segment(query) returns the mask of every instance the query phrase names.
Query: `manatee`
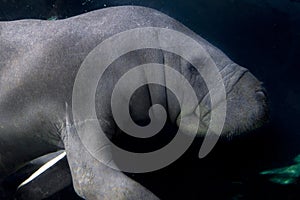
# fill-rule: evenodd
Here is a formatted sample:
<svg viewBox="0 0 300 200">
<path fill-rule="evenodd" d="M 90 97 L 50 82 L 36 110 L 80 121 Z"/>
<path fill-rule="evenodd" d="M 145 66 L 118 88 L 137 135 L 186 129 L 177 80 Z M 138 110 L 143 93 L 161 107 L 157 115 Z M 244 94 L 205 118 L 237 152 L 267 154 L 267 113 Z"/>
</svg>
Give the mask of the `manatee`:
<svg viewBox="0 0 300 200">
<path fill-rule="evenodd" d="M 137 28 L 148 27 L 156 27 L 176 30 L 189 36 L 199 43 L 206 51 L 212 59 L 220 72 L 225 86 L 227 99 L 227 114 L 221 137 L 230 138 L 261 126 L 267 117 L 267 105 L 266 95 L 261 82 L 254 77 L 247 69 L 240 66 L 227 57 L 223 52 L 174 19 L 158 11 L 149 8 L 133 6 L 123 6 L 102 9 L 66 19 L 53 21 L 28 19 L 15 21 L 0 22 L 0 124 L 0 181 L 19 169 L 28 162 L 38 157 L 54 151 L 65 149 L 75 189 L 80 196 L 87 199 L 159 199 L 154 194 L 119 171 L 108 167 L 91 156 L 81 143 L 75 129 L 71 111 L 72 103 L 72 94 L 75 78 L 82 63 L 89 53 L 99 44 L 106 39 L 121 32 Z M 110 108 L 110 98 L 113 87 L 122 74 L 131 67 L 146 63 L 158 63 L 171 66 L 185 76 L 193 87 L 199 101 L 199 111 L 195 113 L 193 107 L 189 111 L 194 113 L 188 123 L 184 125 L 187 132 L 196 120 L 201 122 L 197 133 L 199 137 L 203 137 L 207 130 L 211 111 L 208 90 L 202 77 L 189 62 L 179 56 L 166 51 L 151 49 L 143 49 L 127 53 L 112 63 L 104 78 L 100 80 L 97 87 L 95 107 L 99 122 L 108 137 L 113 139 L 121 133 L 113 119 Z M 170 96 L 166 89 L 150 85 L 141 88 L 134 95 L 130 104 L 131 117 L 137 124 L 142 125 L 149 123 L 148 109 L 154 104 L 160 104 L 165 107 L 170 125 L 176 127 L 178 118 L 183 116 L 177 103 Z M 159 77 L 164 79 L 164 73 Z M 141 79 L 149 77 L 141 76 Z"/>
</svg>

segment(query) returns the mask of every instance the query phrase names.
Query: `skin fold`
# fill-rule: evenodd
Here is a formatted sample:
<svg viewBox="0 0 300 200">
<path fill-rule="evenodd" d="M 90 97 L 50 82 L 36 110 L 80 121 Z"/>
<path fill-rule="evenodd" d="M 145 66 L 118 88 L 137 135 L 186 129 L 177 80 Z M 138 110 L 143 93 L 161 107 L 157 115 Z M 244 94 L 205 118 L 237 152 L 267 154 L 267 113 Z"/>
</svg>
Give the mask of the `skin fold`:
<svg viewBox="0 0 300 200">
<path fill-rule="evenodd" d="M 227 114 L 222 136 L 229 138 L 260 126 L 267 117 L 266 96 L 260 82 L 246 69 L 231 61 L 225 54 L 183 25 L 175 20 L 153 9 L 133 6 L 123 6 L 98 10 L 85 14 L 62 20 L 51 21 L 35 20 L 24 20 L 5 22 L 0 22 L 0 180 L 19 169 L 31 160 L 48 153 L 63 149 L 67 151 L 67 158 L 71 170 L 73 182 L 76 192 L 82 197 L 88 199 L 158 199 L 155 195 L 138 183 L 129 178 L 122 173 L 107 167 L 89 155 L 78 138 L 70 112 L 72 103 L 72 90 L 77 72 L 81 64 L 90 51 L 107 38 L 121 32 L 135 28 L 152 26 L 177 30 L 184 33 L 200 43 L 209 54 L 220 71 L 223 78 L 227 96 Z M 203 79 L 189 63 L 177 55 L 159 50 L 145 49 L 126 54 L 113 62 L 103 79 L 99 81 L 95 98 L 95 107 L 99 122 L 109 138 L 114 138 L 119 130 L 112 117 L 110 107 L 111 92 L 118 78 L 131 67 L 150 62 L 165 64 L 173 67 L 187 78 L 194 89 L 199 100 L 199 112 L 193 112 L 183 116 L 178 106 L 166 89 L 160 88 L 153 90 L 151 86 L 145 87 L 135 93 L 130 104 L 131 116 L 133 120 L 140 123 L 147 122 L 149 107 L 157 102 L 166 108 L 170 124 L 177 126 L 178 117 L 191 117 L 184 126 L 187 133 L 195 120 L 200 120 L 199 136 L 204 136 L 208 126 L 211 110 L 208 92 Z M 140 76 L 147 79 L 146 75 Z M 116 70 L 112 74 L 110 70 Z"/>
</svg>

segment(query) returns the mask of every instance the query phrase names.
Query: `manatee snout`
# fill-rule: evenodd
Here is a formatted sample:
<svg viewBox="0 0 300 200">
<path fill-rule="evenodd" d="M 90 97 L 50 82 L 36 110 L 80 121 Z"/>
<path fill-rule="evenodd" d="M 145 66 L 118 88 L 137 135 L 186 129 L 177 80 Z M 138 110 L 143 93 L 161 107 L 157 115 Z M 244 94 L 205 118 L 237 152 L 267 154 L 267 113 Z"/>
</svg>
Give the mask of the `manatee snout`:
<svg viewBox="0 0 300 200">
<path fill-rule="evenodd" d="M 246 69 L 235 65 L 237 73 L 232 73 L 232 75 L 223 74 L 223 79 L 226 91 L 226 113 L 225 122 L 221 134 L 221 138 L 232 138 L 232 137 L 252 130 L 261 126 L 268 118 L 268 111 L 266 90 L 263 87 L 261 82 L 251 73 Z M 182 129 L 188 134 L 195 130 L 195 125 L 199 123 L 197 135 L 201 137 L 206 135 L 210 123 L 223 123 L 221 122 L 217 121 L 212 122 L 211 117 L 212 109 L 210 103 L 210 95 L 207 94 L 200 102 L 197 108 L 192 114 L 180 115 L 177 119 L 177 124 L 181 124 Z M 184 122 L 180 122 L 180 118 L 185 118 Z"/>
<path fill-rule="evenodd" d="M 226 102 L 227 100 L 227 109 L 226 118 L 223 130 L 223 136 L 227 137 L 249 131 L 259 127 L 268 119 L 268 113 L 267 98 L 266 91 L 259 80 L 251 73 L 248 71 L 242 75 L 234 85 L 231 90 L 227 95 Z"/>
</svg>

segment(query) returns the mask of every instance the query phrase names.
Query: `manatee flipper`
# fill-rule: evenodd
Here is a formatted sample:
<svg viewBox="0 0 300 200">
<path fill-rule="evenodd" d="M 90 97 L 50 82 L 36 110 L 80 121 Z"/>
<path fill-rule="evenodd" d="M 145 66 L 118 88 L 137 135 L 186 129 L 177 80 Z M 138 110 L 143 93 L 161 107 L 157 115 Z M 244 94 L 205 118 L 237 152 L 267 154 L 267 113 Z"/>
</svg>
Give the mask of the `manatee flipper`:
<svg viewBox="0 0 300 200">
<path fill-rule="evenodd" d="M 16 196 L 16 192 L 18 187 L 23 183 L 22 190 L 18 190 L 18 194 L 20 191 L 25 192 L 34 192 L 33 185 L 36 185 L 38 190 L 44 191 L 45 193 L 49 193 L 49 191 L 45 190 L 49 182 L 54 182 L 51 179 L 58 177 L 50 173 L 54 173 L 53 167 L 49 168 L 47 173 L 48 179 L 41 182 L 40 176 L 35 177 L 34 174 L 42 168 L 45 164 L 54 159 L 65 151 L 62 150 L 44 155 L 32 160 L 12 174 L 5 178 L 1 184 L 2 188 L 6 191 L 7 196 L 0 195 L 0 199 L 13 199 L 13 196 Z M 60 184 L 56 184 L 51 186 L 53 191 L 53 189 L 59 192 L 62 188 Z M 32 194 L 30 199 L 37 199 L 32 196 L 42 197 L 44 195 L 36 194 L 37 195 Z M 66 168 L 64 165 L 62 170 L 69 170 L 67 164 Z M 71 179 L 71 175 L 69 171 L 69 179 Z M 34 180 L 34 184 L 32 184 L 31 180 Z M 69 184 L 71 186 L 71 180 Z M 58 165 L 61 166 L 61 164 Z M 45 176 L 45 174 L 42 175 Z M 60 176 L 59 177 L 61 180 Z"/>
<path fill-rule="evenodd" d="M 45 164 L 42 166 L 19 186 L 15 196 L 16 199 L 28 199 L 35 200 L 44 199 L 49 197 L 69 186 L 72 184 L 72 180 L 71 175 L 67 161 L 66 157 L 62 155 L 65 153 L 60 151 L 61 152 L 56 153 L 54 158 L 47 160 L 49 162 L 42 162 Z M 49 156 L 41 160 L 37 160 L 38 162 L 45 161 L 46 158 L 49 158 Z M 48 163 L 50 168 L 46 169 Z M 45 171 L 42 169 L 45 168 Z"/>
<path fill-rule="evenodd" d="M 74 188 L 78 195 L 85 199 L 92 200 L 104 199 L 125 200 L 134 200 L 138 199 L 149 200 L 157 200 L 160 199 L 151 192 L 141 185 L 135 181 L 131 179 L 121 172 L 113 169 L 107 166 L 93 157 L 91 155 L 82 144 L 74 126 L 71 126 L 69 120 L 68 116 L 66 116 L 66 130 L 62 133 L 62 137 L 67 155 L 67 159 L 70 167 L 73 181 Z"/>
</svg>

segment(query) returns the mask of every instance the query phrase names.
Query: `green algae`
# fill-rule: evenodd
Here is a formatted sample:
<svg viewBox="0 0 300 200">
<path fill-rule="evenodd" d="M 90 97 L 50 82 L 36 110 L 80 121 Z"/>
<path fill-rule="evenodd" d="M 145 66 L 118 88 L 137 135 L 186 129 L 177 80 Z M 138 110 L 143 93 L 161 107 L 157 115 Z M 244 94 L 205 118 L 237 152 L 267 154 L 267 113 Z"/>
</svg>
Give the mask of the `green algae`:
<svg viewBox="0 0 300 200">
<path fill-rule="evenodd" d="M 293 184 L 297 182 L 300 176 L 300 154 L 294 158 L 294 161 L 296 164 L 290 166 L 279 168 L 269 170 L 261 172 L 259 173 L 262 175 L 266 175 L 270 176 L 270 179 L 269 179 L 271 182 L 283 185 Z"/>
<path fill-rule="evenodd" d="M 52 16 L 47 19 L 47 20 L 51 21 L 56 20 L 59 18 L 56 16 Z"/>
</svg>

